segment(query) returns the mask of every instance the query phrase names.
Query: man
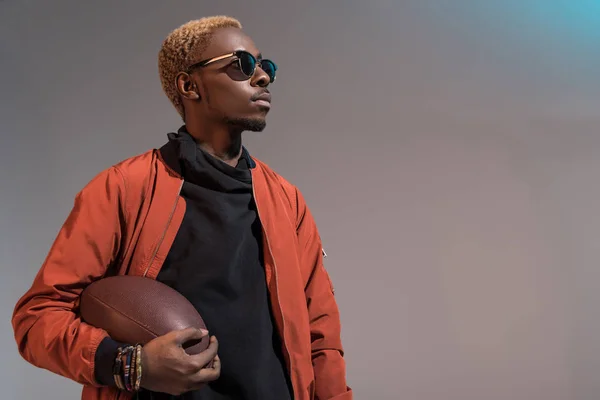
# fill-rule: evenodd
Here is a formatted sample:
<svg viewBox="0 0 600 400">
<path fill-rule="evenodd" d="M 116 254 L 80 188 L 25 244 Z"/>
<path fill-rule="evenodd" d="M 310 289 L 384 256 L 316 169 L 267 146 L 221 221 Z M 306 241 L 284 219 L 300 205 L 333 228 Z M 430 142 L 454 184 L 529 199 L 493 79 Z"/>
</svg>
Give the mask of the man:
<svg viewBox="0 0 600 400">
<path fill-rule="evenodd" d="M 352 392 L 346 384 L 339 315 L 331 283 L 323 264 L 322 246 L 315 223 L 300 192 L 263 163 L 251 157 L 240 140 L 243 131 L 263 131 L 271 99 L 268 87 L 275 79 L 277 65 L 263 58 L 251 39 L 242 32 L 240 22 L 230 17 L 219 16 L 190 21 L 172 32 L 165 40 L 159 54 L 159 69 L 163 89 L 185 122 L 163 147 L 128 159 L 100 173 L 77 194 L 75 204 L 32 285 L 16 305 L 12 321 L 20 353 L 28 362 L 84 384 L 82 399 L 128 399 L 135 395 L 142 399 L 290 399 L 351 400 Z M 169 333 L 146 344 L 138 354 L 134 350 L 122 359 L 130 344 L 116 343 L 105 331 L 82 322 L 77 312 L 78 298 L 87 285 L 107 275 L 138 275 L 158 280 L 178 290 L 198 309 L 212 335 L 209 348 L 198 355 L 188 356 L 180 345 L 207 334 L 191 329 Z M 126 369 L 135 364 L 136 354 L 140 370 Z M 124 389 L 122 382 L 133 382 Z M 137 371 L 141 380 L 135 385 Z"/>
</svg>

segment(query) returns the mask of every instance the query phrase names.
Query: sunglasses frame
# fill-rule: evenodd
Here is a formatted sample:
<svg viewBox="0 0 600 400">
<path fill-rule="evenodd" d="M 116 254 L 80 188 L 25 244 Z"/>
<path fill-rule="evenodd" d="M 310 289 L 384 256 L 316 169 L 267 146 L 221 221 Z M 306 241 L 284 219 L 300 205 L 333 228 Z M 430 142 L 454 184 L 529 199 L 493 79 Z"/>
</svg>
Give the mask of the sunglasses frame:
<svg viewBox="0 0 600 400">
<path fill-rule="evenodd" d="M 201 68 L 211 64 L 222 60 L 231 57 L 236 57 L 238 64 L 239 62 L 240 71 L 244 72 L 241 65 L 241 54 L 247 54 L 255 60 L 255 64 L 254 71 L 246 77 L 249 79 L 253 76 L 255 72 L 257 67 L 259 67 L 262 69 L 261 63 L 265 61 L 269 62 L 273 65 L 274 69 L 274 75 L 270 83 L 275 82 L 276 78 L 277 65 L 271 60 L 267 59 L 258 59 L 252 54 L 245 50 L 238 50 L 233 52 L 214 57 L 204 60 L 198 62 L 191 65 L 187 70 L 190 71 L 195 68 Z"/>
</svg>

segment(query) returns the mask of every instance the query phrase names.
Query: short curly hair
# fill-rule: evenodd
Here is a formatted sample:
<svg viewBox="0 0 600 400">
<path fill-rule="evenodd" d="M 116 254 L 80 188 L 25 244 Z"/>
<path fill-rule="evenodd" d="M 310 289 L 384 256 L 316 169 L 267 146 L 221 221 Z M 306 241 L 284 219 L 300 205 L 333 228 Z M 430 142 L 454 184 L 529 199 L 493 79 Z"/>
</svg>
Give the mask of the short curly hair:
<svg viewBox="0 0 600 400">
<path fill-rule="evenodd" d="M 178 73 L 184 71 L 192 64 L 199 61 L 193 58 L 204 51 L 208 46 L 213 33 L 217 29 L 230 27 L 241 29 L 242 25 L 237 19 L 228 16 L 221 15 L 217 16 L 212 16 L 190 21 L 173 30 L 166 38 L 163 43 L 158 55 L 158 65 L 159 73 L 163 90 L 182 118 L 184 119 L 184 111 L 182 102 L 176 87 L 176 78 Z"/>
</svg>

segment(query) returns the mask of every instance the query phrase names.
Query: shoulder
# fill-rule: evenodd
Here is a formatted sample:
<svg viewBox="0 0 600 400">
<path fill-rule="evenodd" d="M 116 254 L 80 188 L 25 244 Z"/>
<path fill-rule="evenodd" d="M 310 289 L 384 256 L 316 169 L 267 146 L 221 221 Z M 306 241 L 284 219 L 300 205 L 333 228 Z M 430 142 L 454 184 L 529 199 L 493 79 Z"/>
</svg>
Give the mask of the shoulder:
<svg viewBox="0 0 600 400">
<path fill-rule="evenodd" d="M 151 149 L 140 154 L 129 157 L 113 165 L 112 168 L 120 172 L 126 178 L 134 177 L 140 174 L 147 174 L 158 158 L 156 149 Z"/>
<path fill-rule="evenodd" d="M 253 157 L 254 160 L 257 166 L 264 175 L 267 181 L 271 186 L 272 192 L 277 191 L 289 206 L 296 217 L 296 223 L 298 224 L 304 214 L 306 207 L 305 200 L 297 186 L 293 184 L 281 175 L 273 170 L 273 169 L 264 162 Z"/>
<path fill-rule="evenodd" d="M 140 154 L 126 158 L 106 168 L 95 175 L 78 193 L 78 197 L 92 197 L 96 196 L 101 192 L 108 194 L 113 193 L 123 197 L 129 192 L 145 186 L 146 181 L 150 178 L 150 174 L 153 165 L 157 159 L 156 150 L 152 149 Z"/>
<path fill-rule="evenodd" d="M 287 194 L 294 194 L 297 190 L 296 186 L 291 183 L 281 175 L 273 170 L 269 165 L 262 161 L 253 157 L 252 158 L 253 160 L 259 168 L 260 170 L 270 182 L 278 184 L 283 192 Z"/>
</svg>

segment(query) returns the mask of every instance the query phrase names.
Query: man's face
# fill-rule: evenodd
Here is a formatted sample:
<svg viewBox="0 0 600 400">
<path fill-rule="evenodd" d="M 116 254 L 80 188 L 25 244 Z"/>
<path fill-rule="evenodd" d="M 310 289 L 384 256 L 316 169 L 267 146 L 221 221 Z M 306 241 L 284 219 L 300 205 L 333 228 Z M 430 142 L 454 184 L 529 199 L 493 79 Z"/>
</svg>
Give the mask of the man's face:
<svg viewBox="0 0 600 400">
<path fill-rule="evenodd" d="M 200 106 L 205 116 L 214 121 L 227 123 L 229 125 L 243 130 L 262 131 L 266 124 L 266 115 L 270 108 L 270 96 L 267 89 L 271 78 L 258 65 L 252 77 L 248 78 L 240 70 L 236 57 L 228 57 L 191 71 L 191 79 L 195 82 L 201 98 Z M 197 58 L 196 62 L 218 57 L 239 50 L 244 50 L 252 54 L 257 60 L 261 58 L 260 53 L 251 39 L 239 29 L 233 28 L 222 28 L 215 32 L 207 49 Z M 262 94 L 268 101 L 256 99 Z"/>
</svg>

